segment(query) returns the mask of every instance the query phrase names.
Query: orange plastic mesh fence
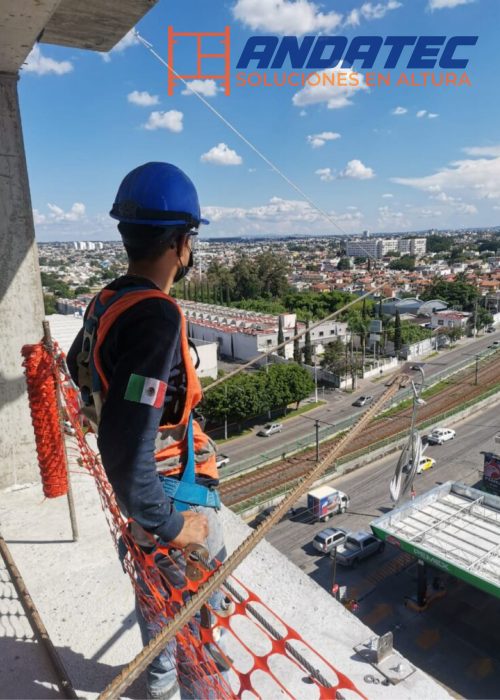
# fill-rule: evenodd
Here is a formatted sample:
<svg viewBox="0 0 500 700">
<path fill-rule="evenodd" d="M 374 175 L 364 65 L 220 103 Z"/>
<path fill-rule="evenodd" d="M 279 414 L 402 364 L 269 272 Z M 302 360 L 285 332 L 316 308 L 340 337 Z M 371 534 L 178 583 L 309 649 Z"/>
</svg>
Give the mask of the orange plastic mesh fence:
<svg viewBox="0 0 500 700">
<path fill-rule="evenodd" d="M 347 691 L 350 698 L 365 698 L 348 678 L 337 670 L 302 639 L 300 635 L 270 610 L 253 592 L 234 576 L 230 576 L 223 588 L 227 610 L 207 606 L 211 620 L 207 626 L 204 616 L 194 618 L 177 636 L 166 652 L 177 671 L 179 682 L 198 698 L 245 698 L 299 697 L 308 700 L 336 698 L 339 691 Z M 159 546 L 152 538 L 150 547 L 140 547 L 130 533 L 131 522 L 122 515 L 97 453 L 90 446 L 80 419 L 78 393 L 71 381 L 62 354 L 54 343 L 55 352 L 52 358 L 41 344 L 22 348 L 26 359 L 29 394 L 36 436 L 45 464 L 51 464 L 54 473 L 64 473 L 64 451 L 61 447 L 62 436 L 58 418 L 55 385 L 47 379 L 56 377 L 60 387 L 67 419 L 75 431 L 67 440 L 69 452 L 94 477 L 99 495 L 117 550 L 122 552 L 124 567 L 130 577 L 143 615 L 160 630 L 165 620 L 174 615 L 189 595 L 211 576 L 220 563 L 213 562 L 210 569 L 198 566 L 199 580 L 189 580 L 183 563 L 179 563 L 179 551 L 166 546 Z M 168 578 L 157 565 L 159 556 L 168 564 L 170 573 Z M 222 674 L 215 662 L 222 660 L 229 664 L 229 670 Z M 290 692 L 290 687 L 301 688 L 300 694 Z M 172 572 L 176 582 L 172 585 Z M 46 468 L 41 477 L 46 478 Z"/>
<path fill-rule="evenodd" d="M 53 357 L 42 343 L 23 346 L 22 351 L 32 421 L 34 429 L 37 454 L 44 494 L 48 499 L 66 495 L 68 488 L 66 464 L 66 458 L 57 401 L 57 369 Z"/>
</svg>

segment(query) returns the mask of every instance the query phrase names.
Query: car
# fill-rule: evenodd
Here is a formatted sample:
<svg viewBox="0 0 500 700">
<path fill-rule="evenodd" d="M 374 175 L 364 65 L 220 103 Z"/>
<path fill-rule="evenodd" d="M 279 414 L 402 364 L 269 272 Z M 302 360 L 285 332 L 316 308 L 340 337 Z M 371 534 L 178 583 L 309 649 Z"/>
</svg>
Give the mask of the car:
<svg viewBox="0 0 500 700">
<path fill-rule="evenodd" d="M 427 442 L 431 444 L 441 445 L 446 442 L 455 438 L 456 431 L 451 429 L 445 428 L 434 428 L 427 436 Z"/>
<path fill-rule="evenodd" d="M 423 370 L 424 366 L 423 362 L 419 364 L 415 364 L 411 366 L 410 365 L 410 370 L 413 371 L 418 371 Z"/>
<path fill-rule="evenodd" d="M 495 342 L 494 340 L 492 344 L 487 347 L 490 349 L 495 349 L 500 345 L 500 341 L 496 340 Z"/>
<path fill-rule="evenodd" d="M 275 510 L 276 506 L 269 506 L 260 511 L 255 517 L 251 523 L 251 527 L 256 527 L 269 517 L 271 513 Z M 292 518 L 296 513 L 295 508 L 290 508 L 286 513 L 280 520 L 280 522 L 287 519 Z"/>
<path fill-rule="evenodd" d="M 221 468 L 226 466 L 230 463 L 230 459 L 227 455 L 220 453 L 218 453 L 216 459 L 216 464 L 217 468 Z"/>
<path fill-rule="evenodd" d="M 426 456 L 422 456 L 417 467 L 416 473 L 419 474 L 425 471 L 434 467 L 436 460 L 430 457 Z"/>
<path fill-rule="evenodd" d="M 281 433 L 283 425 L 279 423 L 268 423 L 261 429 L 257 433 L 257 435 L 263 437 L 269 437 L 274 434 Z"/>
<path fill-rule="evenodd" d="M 385 543 L 371 533 L 365 532 L 359 532 L 357 533 L 347 533 L 345 543 L 336 548 L 336 559 L 339 564 L 355 568 L 361 560 L 378 553 L 384 551 Z"/>
<path fill-rule="evenodd" d="M 315 549 L 323 554 L 328 554 L 335 548 L 344 543 L 347 535 L 346 531 L 340 528 L 328 528 L 319 532 L 313 539 L 312 545 Z"/>
<path fill-rule="evenodd" d="M 351 404 L 356 407 L 362 407 L 366 405 L 372 401 L 373 400 L 373 396 L 363 396 L 365 395 L 358 397 L 358 399 Z"/>
<path fill-rule="evenodd" d="M 496 330 L 494 326 L 490 326 L 486 328 L 486 332 L 488 333 L 492 333 Z"/>
</svg>

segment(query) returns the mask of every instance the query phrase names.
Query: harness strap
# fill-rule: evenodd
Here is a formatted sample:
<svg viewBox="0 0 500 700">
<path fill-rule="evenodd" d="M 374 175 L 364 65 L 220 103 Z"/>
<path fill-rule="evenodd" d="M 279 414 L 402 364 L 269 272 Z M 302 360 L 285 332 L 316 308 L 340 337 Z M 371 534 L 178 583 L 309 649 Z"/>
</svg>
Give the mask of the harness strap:
<svg viewBox="0 0 500 700">
<path fill-rule="evenodd" d="M 219 509 L 221 504 L 218 492 L 195 482 L 195 456 L 193 422 L 192 412 L 189 418 L 186 437 L 187 445 L 187 460 L 180 480 L 160 475 L 160 479 L 165 493 L 175 502 L 176 510 L 179 511 L 187 510 L 190 505 L 197 505 Z"/>
</svg>

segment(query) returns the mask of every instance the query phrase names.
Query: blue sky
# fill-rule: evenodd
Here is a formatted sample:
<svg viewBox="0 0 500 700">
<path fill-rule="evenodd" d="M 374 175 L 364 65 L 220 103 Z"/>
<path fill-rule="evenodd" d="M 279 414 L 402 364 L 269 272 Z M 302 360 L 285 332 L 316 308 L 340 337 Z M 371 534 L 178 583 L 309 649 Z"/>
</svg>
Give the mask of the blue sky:
<svg viewBox="0 0 500 700">
<path fill-rule="evenodd" d="M 153 159 L 176 163 L 188 173 L 198 188 L 202 208 L 212 223 L 202 231 L 204 236 L 274 233 L 339 233 L 332 220 L 346 233 L 418 230 L 433 228 L 491 226 L 500 223 L 500 95 L 498 89 L 498 31 L 500 11 L 499 0 L 380 0 L 332 0 L 321 4 L 303 0 L 227 0 L 223 3 L 192 0 L 176 3 L 161 0 L 136 28 L 166 60 L 168 24 L 178 31 L 219 31 L 230 25 L 232 57 L 232 89 L 229 97 L 205 82 L 201 87 L 207 99 L 319 207 L 329 213 L 329 220 L 312 207 L 193 95 L 185 95 L 181 84 L 167 97 L 167 69 L 129 35 L 108 55 L 41 44 L 31 55 L 20 79 L 21 108 L 38 241 L 117 238 L 115 223 L 107 216 L 120 180 L 131 168 Z M 478 46 L 466 51 L 471 59 L 467 71 L 473 87 L 384 87 L 346 91 L 335 86 L 319 93 L 316 89 L 238 87 L 234 78 L 236 62 L 249 36 L 261 34 L 304 34 L 347 35 L 479 35 Z M 181 72 L 192 70 L 193 50 L 189 39 L 179 40 L 174 67 Z"/>
</svg>

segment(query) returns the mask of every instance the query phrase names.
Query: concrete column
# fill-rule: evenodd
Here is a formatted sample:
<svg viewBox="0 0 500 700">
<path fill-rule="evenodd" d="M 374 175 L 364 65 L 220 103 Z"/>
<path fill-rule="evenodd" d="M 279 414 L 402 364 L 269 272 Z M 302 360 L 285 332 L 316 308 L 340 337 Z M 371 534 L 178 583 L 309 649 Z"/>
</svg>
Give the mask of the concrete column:
<svg viewBox="0 0 500 700">
<path fill-rule="evenodd" d="M 42 334 L 43 302 L 30 195 L 20 116 L 17 88 L 18 74 L 0 73 L 0 338 L 0 489 L 18 483 L 28 482 L 39 478 L 33 433 L 20 354 L 22 344 L 38 342 Z"/>
</svg>

